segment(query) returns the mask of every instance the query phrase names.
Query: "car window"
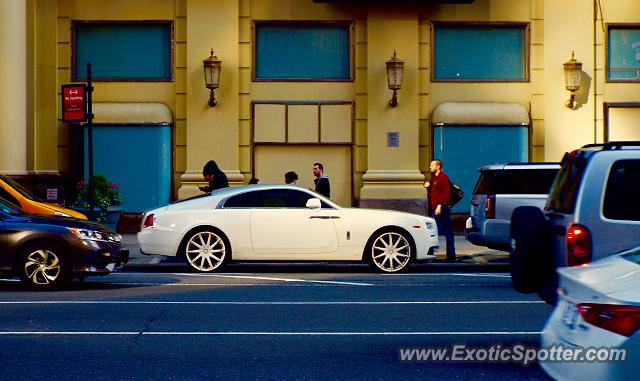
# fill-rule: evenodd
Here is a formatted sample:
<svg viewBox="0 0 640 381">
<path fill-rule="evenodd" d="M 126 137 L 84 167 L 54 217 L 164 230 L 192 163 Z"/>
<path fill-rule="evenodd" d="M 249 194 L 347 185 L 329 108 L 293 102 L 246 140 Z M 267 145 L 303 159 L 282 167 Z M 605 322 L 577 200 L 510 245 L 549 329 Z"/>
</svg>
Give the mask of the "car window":
<svg viewBox="0 0 640 381">
<path fill-rule="evenodd" d="M 499 194 L 548 194 L 554 179 L 559 169 L 521 169 L 519 170 L 507 170 L 499 171 L 496 175 L 495 183 L 497 189 L 494 191 Z"/>
<path fill-rule="evenodd" d="M 606 186 L 603 210 L 604 217 L 617 220 L 627 220 L 640 221 L 640 160 L 620 160 L 613 163 Z"/>
<path fill-rule="evenodd" d="M 0 198 L 0 212 L 11 215 L 21 215 L 26 214 L 26 212 L 18 207 L 18 206 L 5 199 Z M 1 191 L 3 189 L 1 188 L 0 188 Z"/>
<path fill-rule="evenodd" d="M 15 181 L 7 176 L 3 175 L 0 175 L 0 179 L 3 181 L 27 199 L 35 201 L 39 201 L 41 202 L 42 200 L 31 193 L 31 192 Z"/>
<path fill-rule="evenodd" d="M 553 183 L 545 208 L 545 210 L 561 213 L 572 214 L 575 208 L 578 192 L 588 159 L 588 156 L 581 154 L 580 151 L 575 151 L 564 155 L 560 170 Z"/>
<path fill-rule="evenodd" d="M 313 194 L 293 189 L 271 189 L 269 190 L 262 190 L 247 192 L 230 197 L 224 204 L 224 208 L 306 208 L 306 202 L 315 196 Z M 322 208 L 332 208 L 322 200 Z"/>
<path fill-rule="evenodd" d="M 483 171 L 482 170 L 473 192 L 473 194 L 487 195 L 488 194 L 496 194 L 493 190 L 495 171 L 491 170 Z"/>
<path fill-rule="evenodd" d="M 224 208 L 252 208 L 256 207 L 256 203 L 255 192 L 246 192 L 228 198 L 224 205 Z"/>
<path fill-rule="evenodd" d="M 533 169 L 508 169 L 496 171 L 494 170 L 488 170 L 482 171 L 474 189 L 474 194 L 490 195 L 493 194 L 548 194 L 554 179 L 558 171 L 558 168 L 545 169 L 535 168 Z"/>
<path fill-rule="evenodd" d="M 0 187 L 0 198 L 2 198 L 14 204 L 19 205 L 20 205 L 19 201 L 12 195 L 2 187 Z"/>
</svg>

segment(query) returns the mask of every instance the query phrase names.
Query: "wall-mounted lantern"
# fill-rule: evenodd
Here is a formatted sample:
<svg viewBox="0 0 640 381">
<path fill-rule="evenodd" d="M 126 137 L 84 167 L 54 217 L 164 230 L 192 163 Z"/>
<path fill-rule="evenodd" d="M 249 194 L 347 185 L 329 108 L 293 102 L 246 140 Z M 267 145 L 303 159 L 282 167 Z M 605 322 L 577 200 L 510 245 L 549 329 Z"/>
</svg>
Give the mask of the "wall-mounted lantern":
<svg viewBox="0 0 640 381">
<path fill-rule="evenodd" d="M 571 59 L 563 64 L 564 72 L 564 78 L 566 90 L 571 91 L 570 99 L 565 102 L 565 107 L 572 109 L 574 108 L 575 92 L 579 90 L 580 86 L 582 70 L 582 63 L 578 61 L 574 58 L 574 53 L 572 50 Z"/>
<path fill-rule="evenodd" d="M 402 82 L 404 62 L 396 56 L 396 52 L 394 50 L 393 56 L 386 63 L 387 80 L 388 84 L 388 88 L 393 91 L 392 99 L 388 102 L 390 107 L 396 107 L 398 103 L 397 100 L 397 91 L 402 87 Z"/>
<path fill-rule="evenodd" d="M 210 89 L 210 97 L 208 103 L 210 107 L 214 107 L 217 103 L 214 95 L 214 91 L 219 85 L 219 81 L 221 69 L 221 61 L 214 54 L 213 49 L 211 49 L 211 55 L 207 59 L 203 60 L 203 65 L 205 78 L 205 82 L 206 88 Z"/>
</svg>

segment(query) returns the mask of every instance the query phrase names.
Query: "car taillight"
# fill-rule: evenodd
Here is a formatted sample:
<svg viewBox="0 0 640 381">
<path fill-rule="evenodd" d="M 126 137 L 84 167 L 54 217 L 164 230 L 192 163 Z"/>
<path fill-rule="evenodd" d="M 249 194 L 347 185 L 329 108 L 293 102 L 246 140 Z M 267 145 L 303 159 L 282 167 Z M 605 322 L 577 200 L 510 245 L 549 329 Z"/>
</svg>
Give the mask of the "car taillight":
<svg viewBox="0 0 640 381">
<path fill-rule="evenodd" d="M 154 225 L 155 219 L 155 215 L 153 214 L 148 214 L 145 218 L 143 222 L 142 228 L 146 228 L 151 227 Z"/>
<path fill-rule="evenodd" d="M 576 266 L 588 263 L 591 261 L 592 249 L 591 239 L 589 230 L 583 226 L 576 224 L 572 224 L 567 231 L 567 258 L 568 266 Z"/>
<path fill-rule="evenodd" d="M 486 200 L 485 219 L 494 219 L 495 217 L 495 195 L 489 195 Z"/>
<path fill-rule="evenodd" d="M 599 304 L 586 303 L 577 305 L 580 314 L 585 321 L 597 327 L 629 337 L 637 331 L 640 327 L 640 306 L 619 305 Z"/>
</svg>

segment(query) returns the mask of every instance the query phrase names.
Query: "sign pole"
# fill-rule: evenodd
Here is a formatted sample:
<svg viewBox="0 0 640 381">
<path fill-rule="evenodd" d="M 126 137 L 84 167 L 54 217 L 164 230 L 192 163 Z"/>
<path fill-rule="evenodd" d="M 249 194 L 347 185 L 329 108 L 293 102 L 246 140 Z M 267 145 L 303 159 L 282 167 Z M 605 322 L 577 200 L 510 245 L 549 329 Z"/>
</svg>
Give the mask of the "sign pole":
<svg viewBox="0 0 640 381">
<path fill-rule="evenodd" d="M 91 64 L 87 61 L 87 116 L 88 150 L 89 193 L 89 210 L 90 218 L 95 218 L 94 211 L 94 206 L 95 202 L 94 198 L 93 163 L 93 140 L 92 121 L 94 116 L 92 112 L 92 91 L 93 93 L 91 70 Z"/>
</svg>

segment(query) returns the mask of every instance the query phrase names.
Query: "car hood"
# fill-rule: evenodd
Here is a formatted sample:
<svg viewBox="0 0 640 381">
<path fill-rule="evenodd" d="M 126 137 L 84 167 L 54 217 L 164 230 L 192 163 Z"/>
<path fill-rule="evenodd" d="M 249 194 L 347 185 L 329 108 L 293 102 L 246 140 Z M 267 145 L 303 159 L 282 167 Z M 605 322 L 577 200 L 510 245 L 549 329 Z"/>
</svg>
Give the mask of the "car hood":
<svg viewBox="0 0 640 381">
<path fill-rule="evenodd" d="M 37 204 L 41 207 L 53 211 L 52 216 L 56 212 L 65 214 L 73 218 L 83 219 L 86 220 L 87 218 L 85 215 L 72 209 L 66 208 L 58 205 L 47 203 L 36 201 L 31 201 Z"/>
<path fill-rule="evenodd" d="M 558 273 L 562 276 L 572 281 L 588 287 L 600 293 L 622 300 L 634 301 L 640 304 L 640 294 L 638 286 L 640 283 L 640 265 L 630 261 L 619 255 L 615 255 L 592 263 L 590 265 L 559 269 Z"/>
<path fill-rule="evenodd" d="M 14 216 L 12 221 L 18 222 L 40 224 L 54 226 L 58 226 L 68 228 L 72 228 L 105 231 L 111 233 L 116 233 L 112 229 L 108 227 L 95 222 L 67 217 L 46 216 L 40 215 L 22 215 L 18 216 Z"/>
</svg>

